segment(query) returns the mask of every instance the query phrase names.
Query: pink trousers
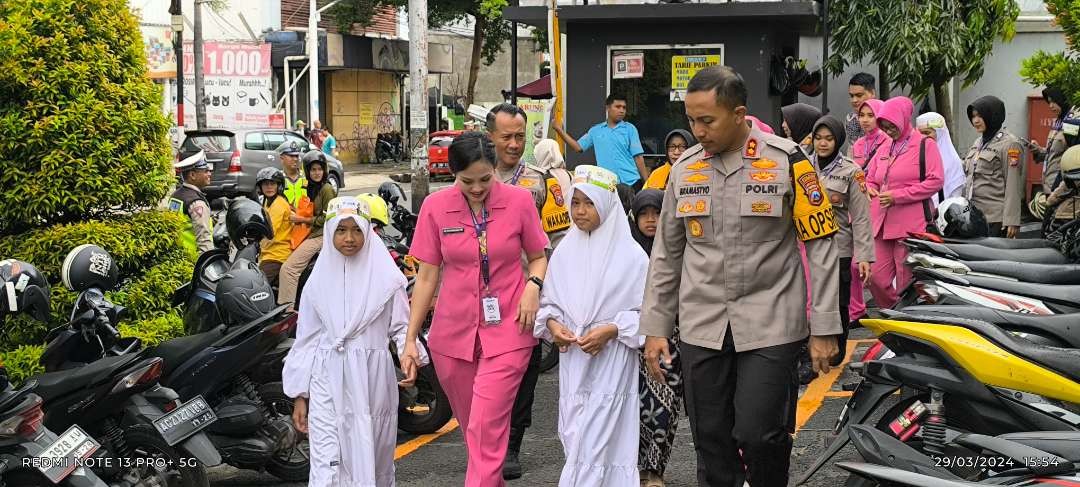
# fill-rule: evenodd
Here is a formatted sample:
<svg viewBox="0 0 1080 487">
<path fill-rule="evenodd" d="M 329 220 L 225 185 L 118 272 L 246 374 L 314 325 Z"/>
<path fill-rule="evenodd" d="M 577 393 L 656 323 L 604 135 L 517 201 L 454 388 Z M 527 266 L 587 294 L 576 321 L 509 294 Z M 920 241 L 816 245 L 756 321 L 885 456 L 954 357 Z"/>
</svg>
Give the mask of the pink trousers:
<svg viewBox="0 0 1080 487">
<path fill-rule="evenodd" d="M 511 411 L 532 352 L 530 347 L 487 358 L 477 357 L 472 362 L 446 356 L 433 351 L 431 354 L 439 381 L 447 396 L 455 416 L 462 430 L 468 456 L 465 487 L 505 487 L 505 482 L 502 477 L 502 469 L 508 445 Z"/>
<path fill-rule="evenodd" d="M 905 263 L 907 255 L 907 249 L 903 244 L 903 239 L 875 239 L 875 248 L 876 262 L 872 264 L 871 292 L 879 308 L 884 309 L 892 308 L 899 298 L 898 293 L 910 283 L 912 275 Z"/>
<path fill-rule="evenodd" d="M 851 274 L 852 278 L 851 283 L 851 289 L 849 307 L 849 317 L 852 322 L 864 316 L 866 308 L 864 300 L 864 290 L 862 280 L 859 276 L 858 266 L 858 262 L 853 260 Z"/>
</svg>

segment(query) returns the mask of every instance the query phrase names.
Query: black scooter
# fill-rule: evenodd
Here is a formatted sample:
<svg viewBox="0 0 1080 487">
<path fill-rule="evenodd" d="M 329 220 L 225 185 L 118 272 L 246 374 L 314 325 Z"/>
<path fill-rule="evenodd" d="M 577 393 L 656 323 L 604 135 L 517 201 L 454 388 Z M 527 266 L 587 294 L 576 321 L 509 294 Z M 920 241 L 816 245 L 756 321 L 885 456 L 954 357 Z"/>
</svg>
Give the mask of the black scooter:
<svg viewBox="0 0 1080 487">
<path fill-rule="evenodd" d="M 75 424 L 101 445 L 100 460 L 93 470 L 108 481 L 120 485 L 204 487 L 209 485 L 205 468 L 220 464 L 222 458 L 202 430 L 211 425 L 217 418 L 203 400 L 194 400 L 183 403 L 172 389 L 161 386 L 158 382 L 164 368 L 162 359 L 137 351 L 142 346 L 138 339 L 121 340 L 114 326 L 125 314 L 125 308 L 108 304 L 101 289 L 93 287 L 75 290 L 80 292 L 69 323 L 51 331 L 47 337 L 48 344 L 40 360 L 47 372 L 28 379 L 37 383 L 35 391 L 44 401 L 44 423 L 50 430 L 68 432 Z"/>
</svg>

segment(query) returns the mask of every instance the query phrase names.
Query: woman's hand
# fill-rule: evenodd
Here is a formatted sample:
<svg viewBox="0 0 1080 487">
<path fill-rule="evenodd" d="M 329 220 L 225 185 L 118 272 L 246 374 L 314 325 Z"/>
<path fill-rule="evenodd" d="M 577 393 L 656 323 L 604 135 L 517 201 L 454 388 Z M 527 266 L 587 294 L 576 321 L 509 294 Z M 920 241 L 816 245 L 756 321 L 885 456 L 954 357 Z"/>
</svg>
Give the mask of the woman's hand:
<svg viewBox="0 0 1080 487">
<path fill-rule="evenodd" d="M 868 262 L 858 262 L 858 268 L 859 276 L 863 284 L 864 285 L 868 285 L 871 277 L 871 264 Z"/>
<path fill-rule="evenodd" d="M 882 192 L 877 194 L 881 208 L 887 208 L 893 205 L 894 201 L 893 196 L 891 192 Z"/>
<path fill-rule="evenodd" d="M 879 193 L 876 189 L 872 188 L 868 188 L 868 195 L 872 198 L 874 198 L 878 197 Z"/>
<path fill-rule="evenodd" d="M 616 325 L 612 324 L 592 328 L 585 336 L 578 338 L 577 342 L 583 351 L 593 356 L 597 355 L 609 341 L 618 336 L 618 329 Z"/>
<path fill-rule="evenodd" d="M 519 303 L 517 321 L 522 332 L 532 328 L 535 323 L 537 313 L 539 309 L 540 295 L 539 288 L 535 285 L 531 285 L 527 283 Z"/>
<path fill-rule="evenodd" d="M 417 345 L 415 340 L 407 340 L 404 349 L 399 357 L 402 371 L 405 375 L 405 378 L 399 382 L 399 386 L 404 387 L 410 387 L 414 385 L 421 365 L 421 361 Z"/>
<path fill-rule="evenodd" d="M 576 343 L 577 337 L 561 323 L 554 319 L 549 319 L 547 323 L 547 327 L 553 338 L 553 343 L 558 346 L 561 353 L 565 353 L 568 349 L 568 346 Z"/>
<path fill-rule="evenodd" d="M 1006 232 L 1007 230 L 1007 238 L 1012 239 L 1018 238 L 1017 237 L 1019 233 L 1019 226 L 1008 226 Z"/>
<path fill-rule="evenodd" d="M 302 397 L 297 397 L 294 402 L 294 408 L 292 416 L 293 425 L 297 431 L 304 434 L 308 434 L 308 406 L 307 399 Z"/>
</svg>

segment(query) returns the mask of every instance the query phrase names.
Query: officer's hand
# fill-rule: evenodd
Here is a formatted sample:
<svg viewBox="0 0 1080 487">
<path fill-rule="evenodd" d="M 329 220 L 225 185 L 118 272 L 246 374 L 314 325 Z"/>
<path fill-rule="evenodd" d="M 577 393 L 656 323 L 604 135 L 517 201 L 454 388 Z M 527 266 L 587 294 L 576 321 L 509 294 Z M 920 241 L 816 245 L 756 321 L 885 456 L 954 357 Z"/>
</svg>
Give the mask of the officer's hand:
<svg viewBox="0 0 1080 487">
<path fill-rule="evenodd" d="M 661 359 L 666 366 L 671 366 L 671 357 L 667 338 L 663 337 L 647 336 L 645 342 L 644 351 L 648 372 L 657 382 L 665 382 L 665 374 L 661 366 Z"/>
<path fill-rule="evenodd" d="M 881 207 L 886 208 L 891 206 L 894 202 L 893 195 L 889 192 L 882 192 L 878 194 L 879 202 Z"/>
<path fill-rule="evenodd" d="M 1019 227 L 1017 226 L 1010 226 L 1008 227 L 1007 228 L 1007 238 L 1012 239 L 1013 239 L 1017 238 L 1019 231 Z"/>
<path fill-rule="evenodd" d="M 811 336 L 808 345 L 813 369 L 823 375 L 829 373 L 830 369 L 830 362 L 839 352 L 836 336 Z"/>
<path fill-rule="evenodd" d="M 863 285 L 868 285 L 871 277 L 871 264 L 868 262 L 859 262 L 858 265 L 859 276 L 861 281 L 862 281 Z"/>
<path fill-rule="evenodd" d="M 302 397 L 297 397 L 294 402 L 294 410 L 292 415 L 293 425 L 297 431 L 304 434 L 308 433 L 308 416 L 307 418 L 308 409 L 307 400 Z"/>
</svg>

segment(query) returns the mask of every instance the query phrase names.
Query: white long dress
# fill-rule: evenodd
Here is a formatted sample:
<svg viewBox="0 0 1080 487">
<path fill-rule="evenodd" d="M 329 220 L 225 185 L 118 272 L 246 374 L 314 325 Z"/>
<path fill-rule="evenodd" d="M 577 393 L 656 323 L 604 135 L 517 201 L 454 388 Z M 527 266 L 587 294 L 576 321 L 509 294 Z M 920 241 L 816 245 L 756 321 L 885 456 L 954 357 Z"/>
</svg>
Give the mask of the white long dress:
<svg viewBox="0 0 1080 487">
<path fill-rule="evenodd" d="M 631 487 L 639 485 L 638 457 L 640 410 L 638 391 L 639 349 L 643 343 L 638 328 L 649 258 L 632 237 L 627 219 L 614 188 L 615 176 L 608 171 L 590 166 L 579 166 L 575 171 L 575 182 L 571 195 L 585 194 L 596 208 L 601 224 L 589 234 L 573 226 L 552 255 L 534 331 L 536 337 L 552 338 L 547 326 L 548 318 L 556 319 L 577 337 L 583 337 L 593 328 L 614 323 L 618 330 L 617 338 L 608 341 L 596 356 L 590 356 L 574 343 L 560 357 L 559 380 L 559 432 L 566 458 L 559 485 L 563 487 Z M 608 180 L 602 188 L 590 182 Z"/>
<path fill-rule="evenodd" d="M 401 351 L 404 346 L 409 316 L 409 303 L 404 280 L 385 248 L 364 219 L 357 219 L 367 234 L 366 244 L 358 256 L 346 258 L 332 246 L 332 238 L 327 238 L 300 303 L 296 341 L 286 358 L 283 373 L 284 392 L 290 397 L 307 397 L 311 465 L 309 487 L 391 487 L 395 485 L 394 453 L 397 437 L 398 391 L 396 370 L 389 347 L 391 339 Z M 332 219 L 326 226 L 327 235 L 332 235 L 344 216 Z M 426 362 L 426 352 L 421 348 L 421 360 Z"/>
<path fill-rule="evenodd" d="M 559 376 L 559 435 L 567 458 L 558 483 L 562 487 L 618 487 L 639 485 L 638 458 L 640 410 L 638 395 L 638 354 L 641 338 L 637 334 L 640 311 L 622 311 L 613 319 L 586 325 L 567 323 L 557 306 L 547 303 L 541 309 L 537 317 L 551 317 L 561 322 L 577 336 L 584 336 L 590 328 L 614 322 L 619 328 L 619 337 L 608 342 L 599 354 L 591 356 L 575 345 L 560 355 Z M 537 327 L 538 334 L 550 339 L 546 326 L 542 331 Z"/>
</svg>

